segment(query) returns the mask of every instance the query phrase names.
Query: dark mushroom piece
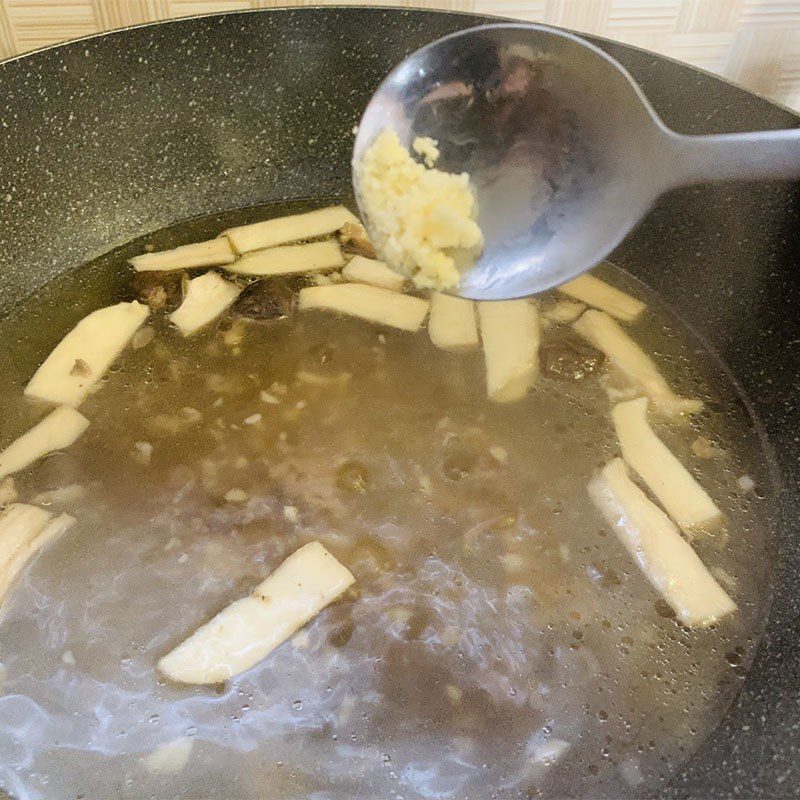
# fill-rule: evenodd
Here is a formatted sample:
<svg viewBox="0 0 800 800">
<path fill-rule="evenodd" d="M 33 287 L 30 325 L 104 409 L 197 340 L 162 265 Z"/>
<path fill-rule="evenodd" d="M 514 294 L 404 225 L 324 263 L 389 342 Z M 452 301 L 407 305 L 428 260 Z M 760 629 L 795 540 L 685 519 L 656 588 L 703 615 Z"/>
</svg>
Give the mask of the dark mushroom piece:
<svg viewBox="0 0 800 800">
<path fill-rule="evenodd" d="M 284 319 L 290 317 L 294 309 L 296 292 L 306 284 L 306 280 L 301 277 L 293 278 L 278 278 L 258 280 L 247 285 L 231 308 L 231 316 L 254 320 L 267 321 Z"/>
<path fill-rule="evenodd" d="M 346 251 L 372 259 L 377 259 L 377 254 L 373 245 L 369 239 L 365 228 L 360 223 L 347 223 L 339 229 L 338 235 L 340 243 Z"/>
<path fill-rule="evenodd" d="M 184 273 L 179 271 L 140 271 L 133 274 L 131 285 L 137 300 L 148 305 L 151 309 L 173 311 L 181 304 L 183 296 L 183 281 Z"/>
</svg>

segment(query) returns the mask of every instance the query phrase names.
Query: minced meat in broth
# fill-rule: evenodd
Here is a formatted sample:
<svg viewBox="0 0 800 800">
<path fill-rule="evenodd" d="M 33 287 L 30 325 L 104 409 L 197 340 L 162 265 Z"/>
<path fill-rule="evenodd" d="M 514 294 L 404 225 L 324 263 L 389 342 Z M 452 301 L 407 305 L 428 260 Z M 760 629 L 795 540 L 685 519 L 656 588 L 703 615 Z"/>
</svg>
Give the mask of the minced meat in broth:
<svg viewBox="0 0 800 800">
<path fill-rule="evenodd" d="M 543 330 L 542 369 L 535 388 L 523 402 L 500 406 L 487 401 L 481 353 L 451 354 L 435 349 L 424 331 L 412 334 L 322 313 L 296 314 L 287 300 L 287 280 L 271 300 L 250 292 L 216 326 L 185 340 L 159 315 L 152 316 L 155 337 L 140 333 L 82 409 L 93 424 L 72 447 L 15 476 L 22 500 L 40 502 L 75 515 L 78 523 L 28 567 L 5 602 L 0 632 L 0 784 L 16 798 L 331 798 L 351 799 L 613 797 L 648 794 L 684 761 L 716 724 L 742 681 L 766 603 L 764 487 L 766 467 L 748 416 L 717 365 L 640 284 L 608 267 L 604 277 L 648 302 L 649 312 L 634 330 L 680 392 L 707 399 L 707 410 L 690 422 L 658 423 L 658 433 L 698 476 L 725 513 L 725 522 L 694 539 L 695 549 L 740 609 L 710 630 L 689 631 L 677 622 L 590 502 L 586 483 L 618 450 L 609 414 L 607 364 L 565 324 Z M 158 659 L 231 601 L 245 594 L 302 544 L 318 539 L 358 580 L 348 592 L 255 667 L 224 685 L 197 688 L 172 684 L 155 672 Z M 21 388 L 53 345 L 85 312 L 144 292 L 169 307 L 176 287 L 134 283 L 125 259 L 151 244 L 160 249 L 213 236 L 223 227 L 276 213 L 261 209 L 196 221 L 147 237 L 53 282 L 2 324 L 4 389 L 0 402 L 6 440 L 28 428 L 40 413 L 21 398 Z M 148 756 L 170 742 L 161 761 Z"/>
</svg>

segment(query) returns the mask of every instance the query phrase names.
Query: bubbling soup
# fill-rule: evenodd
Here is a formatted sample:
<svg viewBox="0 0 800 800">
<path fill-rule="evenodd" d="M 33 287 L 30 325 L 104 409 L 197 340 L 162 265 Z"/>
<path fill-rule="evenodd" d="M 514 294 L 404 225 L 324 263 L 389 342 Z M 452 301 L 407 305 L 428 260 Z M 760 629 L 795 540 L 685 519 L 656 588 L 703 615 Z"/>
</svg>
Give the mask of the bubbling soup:
<svg viewBox="0 0 800 800">
<path fill-rule="evenodd" d="M 0 323 L 3 442 L 0 525 L 1 587 L 0 784 L 12 798 L 271 798 L 275 800 L 393 800 L 640 796 L 668 780 L 718 723 L 742 681 L 762 624 L 769 593 L 766 560 L 768 467 L 747 411 L 713 354 L 645 287 L 610 264 L 559 292 L 489 308 L 408 291 L 380 267 L 351 212 L 335 210 L 259 228 L 243 226 L 325 207 L 319 202 L 254 208 L 195 220 L 153 233 L 51 282 Z M 134 300 L 124 317 L 87 321 L 92 312 Z M 155 255 L 196 241 L 206 246 Z"/>
</svg>

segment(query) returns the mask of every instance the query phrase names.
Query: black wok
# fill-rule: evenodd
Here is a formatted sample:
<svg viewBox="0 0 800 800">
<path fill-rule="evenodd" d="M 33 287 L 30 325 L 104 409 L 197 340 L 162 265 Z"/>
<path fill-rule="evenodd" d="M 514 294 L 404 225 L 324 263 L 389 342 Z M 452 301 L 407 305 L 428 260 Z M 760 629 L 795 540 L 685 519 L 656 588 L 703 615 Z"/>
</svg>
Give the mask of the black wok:
<svg viewBox="0 0 800 800">
<path fill-rule="evenodd" d="M 349 193 L 351 132 L 370 93 L 387 71 L 410 51 L 439 36 L 489 20 L 482 17 L 422 11 L 329 8 L 269 11 L 187 19 L 107 34 L 10 60 L 0 66 L 0 314 L 52 277 L 126 241 L 184 218 L 290 197 L 327 196 Z M 750 433 L 766 436 L 771 447 L 778 513 L 774 602 L 762 644 L 741 693 L 723 723 L 661 795 L 666 798 L 800 797 L 800 526 L 798 522 L 800 414 L 800 283 L 796 264 L 800 234 L 800 195 L 794 182 L 718 185 L 676 192 L 662 201 L 612 258 L 657 290 L 721 357 L 760 421 Z M 620 44 L 597 41 L 632 73 L 666 123 L 679 132 L 697 134 L 797 126 L 797 116 L 739 88 L 687 66 Z"/>
</svg>

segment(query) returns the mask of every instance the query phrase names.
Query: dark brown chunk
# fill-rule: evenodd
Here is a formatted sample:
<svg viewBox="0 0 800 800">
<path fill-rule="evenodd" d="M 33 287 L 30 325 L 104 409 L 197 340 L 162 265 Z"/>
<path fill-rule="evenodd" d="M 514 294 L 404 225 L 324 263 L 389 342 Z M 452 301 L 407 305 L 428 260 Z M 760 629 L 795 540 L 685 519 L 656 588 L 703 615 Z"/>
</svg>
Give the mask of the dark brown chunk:
<svg viewBox="0 0 800 800">
<path fill-rule="evenodd" d="M 377 258 L 376 252 L 363 226 L 357 223 L 346 223 L 339 231 L 339 240 L 343 248 L 352 253 L 373 259 Z"/>
<path fill-rule="evenodd" d="M 183 295 L 183 271 L 141 271 L 134 273 L 131 284 L 136 297 L 139 301 L 148 305 L 151 309 L 172 311 L 178 307 L 182 301 Z"/>
<path fill-rule="evenodd" d="M 235 317 L 242 317 L 255 320 L 277 320 L 289 317 L 293 311 L 296 292 L 305 284 L 305 279 L 301 278 L 286 279 L 282 278 L 272 278 L 256 281 L 247 285 L 231 308 L 231 315 Z"/>
</svg>

